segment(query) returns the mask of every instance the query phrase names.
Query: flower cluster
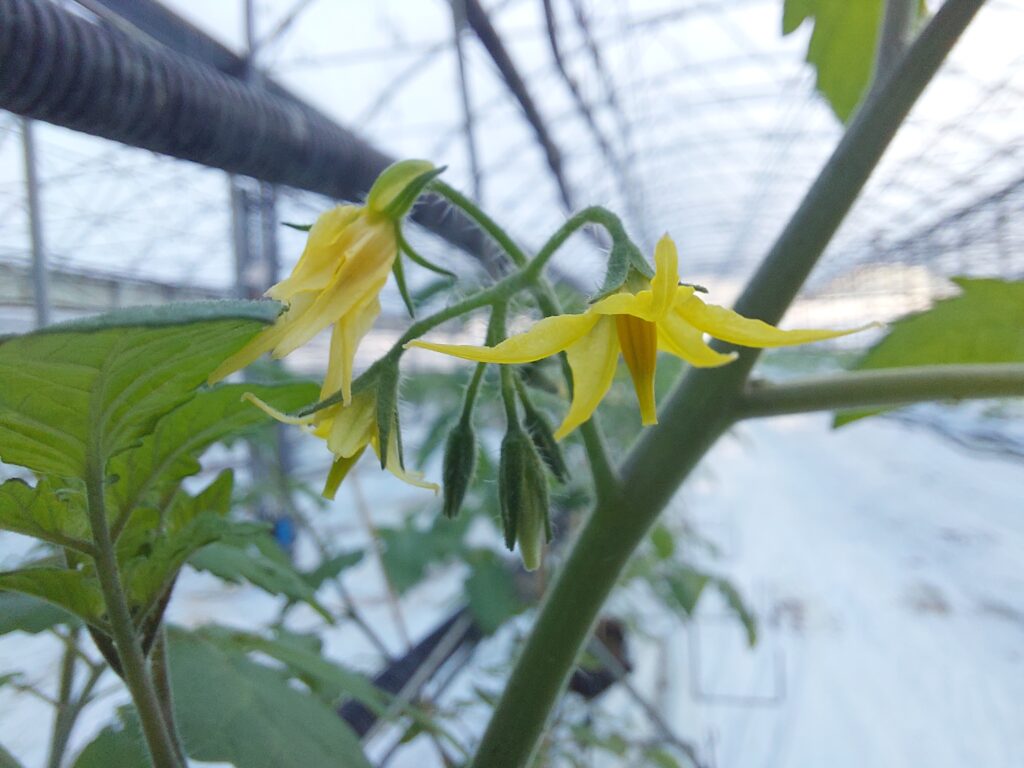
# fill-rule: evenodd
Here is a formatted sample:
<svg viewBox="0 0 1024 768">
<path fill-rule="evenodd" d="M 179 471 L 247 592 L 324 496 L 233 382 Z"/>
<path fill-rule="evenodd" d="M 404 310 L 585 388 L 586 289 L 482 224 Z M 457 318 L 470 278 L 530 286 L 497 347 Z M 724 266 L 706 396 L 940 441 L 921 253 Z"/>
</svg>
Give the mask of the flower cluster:
<svg viewBox="0 0 1024 768">
<path fill-rule="evenodd" d="M 705 304 L 693 286 L 679 285 L 678 254 L 674 242 L 666 235 L 658 242 L 655 252 L 655 274 L 649 282 L 635 273 L 631 282 L 640 284 L 636 291 L 626 284 L 617 292 L 595 302 L 583 313 L 554 316 L 541 320 L 528 330 L 491 347 L 443 344 L 417 340 L 408 344 L 473 361 L 503 364 L 529 363 L 565 351 L 572 372 L 573 394 L 568 412 L 554 436 L 562 439 L 590 418 L 612 384 L 620 353 L 633 380 L 643 425 L 657 424 L 654 386 L 657 352 L 661 350 L 679 357 L 694 367 L 716 367 L 734 361 L 736 352 L 722 353 L 711 348 L 704 340 L 704 334 L 737 345 L 760 348 L 796 345 L 842 336 L 855 331 L 805 330 L 781 330 L 761 321 L 749 319 L 723 307 Z"/>
<path fill-rule="evenodd" d="M 398 429 L 390 429 L 388 444 L 381 446 L 376 413 L 376 399 L 372 390 L 353 397 L 352 387 L 354 359 L 358 347 L 380 313 L 379 294 L 399 257 L 400 223 L 422 188 L 423 181 L 437 174 L 433 165 L 425 161 L 413 160 L 396 163 L 382 173 L 371 190 L 365 205 L 340 205 L 322 214 L 309 230 L 306 246 L 291 274 L 265 292 L 268 297 L 284 302 L 286 308 L 278 320 L 219 366 L 208 378 L 211 384 L 247 366 L 269 351 L 275 359 L 284 357 L 328 327 L 332 328 L 327 372 L 321 388 L 321 400 L 340 392 L 341 402 L 300 420 L 287 416 L 252 398 L 270 415 L 282 422 L 302 424 L 325 441 L 336 458 L 323 495 L 331 497 L 348 470 L 370 444 L 387 469 L 404 481 L 436 490 L 436 485 L 424 483 L 418 474 L 406 472 L 402 465 Z"/>
</svg>

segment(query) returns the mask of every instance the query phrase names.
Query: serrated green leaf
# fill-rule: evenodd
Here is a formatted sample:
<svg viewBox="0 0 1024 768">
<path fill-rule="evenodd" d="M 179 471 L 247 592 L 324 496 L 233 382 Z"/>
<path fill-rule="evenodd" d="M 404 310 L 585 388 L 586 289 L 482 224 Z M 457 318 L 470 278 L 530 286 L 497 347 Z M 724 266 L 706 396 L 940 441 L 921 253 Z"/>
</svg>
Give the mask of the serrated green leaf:
<svg viewBox="0 0 1024 768">
<path fill-rule="evenodd" d="M 294 689 L 278 672 L 253 662 L 240 653 L 233 653 L 198 635 L 172 630 L 169 634 L 169 657 L 178 720 L 188 754 L 193 759 L 212 762 L 227 762 L 248 768 L 370 768 L 357 739 L 337 713 L 313 696 Z"/>
<path fill-rule="evenodd" d="M 825 98 L 838 118 L 844 123 L 848 121 L 870 86 L 874 70 L 883 11 L 883 0 L 785 0 L 782 26 L 784 35 L 792 33 L 806 20 L 811 20 L 814 25 L 805 60 L 816 69 L 816 88 Z M 926 11 L 923 2 L 917 6 L 918 17 L 923 16 Z"/>
<path fill-rule="evenodd" d="M 893 323 L 887 335 L 873 347 L 852 368 L 856 370 L 865 370 L 927 365 L 1014 363 L 1024 362 L 1024 281 L 1010 281 L 959 277 L 952 280 L 961 290 L 960 295 L 939 301 L 929 310 L 907 316 Z M 863 409 L 839 413 L 833 425 L 840 426 L 864 417 L 881 413 L 886 409 Z"/>
<path fill-rule="evenodd" d="M 40 568 L 28 568 L 0 573 L 0 590 L 8 590 L 39 598 L 66 610 L 92 624 L 100 626 L 106 609 L 98 582 L 94 578 L 80 571 L 46 567 Z"/>
<path fill-rule="evenodd" d="M 487 550 L 478 550 L 469 558 L 470 572 L 464 584 L 464 589 L 470 610 L 477 624 L 485 634 L 492 634 L 508 620 L 519 613 L 526 607 L 516 588 L 513 573 L 504 561 L 494 552 Z"/>
<path fill-rule="evenodd" d="M 305 602 L 330 621 L 333 620 L 329 612 L 316 600 L 315 591 L 303 577 L 288 565 L 269 557 L 251 544 L 242 546 L 228 543 L 221 543 L 208 546 L 197 552 L 190 559 L 190 564 L 198 569 L 207 571 L 222 579 L 234 583 L 247 582 L 271 594 L 285 596 L 293 600 Z"/>
<path fill-rule="evenodd" d="M 277 316 L 281 306 L 271 302 L 207 302 L 121 311 L 82 321 L 56 325 L 25 335 L 2 339 L 0 348 L 0 460 L 41 473 L 67 477 L 84 477 L 87 452 L 93 452 L 104 462 L 150 432 L 158 418 L 190 398 L 209 372 Z"/>
<path fill-rule="evenodd" d="M 17 631 L 34 634 L 46 631 L 57 625 L 77 623 L 76 619 L 69 613 L 53 604 L 32 596 L 15 592 L 0 592 L 0 636 Z"/>
<path fill-rule="evenodd" d="M 0 485 L 0 529 L 19 533 L 83 552 L 89 552 L 91 536 L 80 491 L 69 489 L 58 491 L 48 479 L 40 480 L 34 488 L 20 479 L 11 479 Z"/>
<path fill-rule="evenodd" d="M 266 525 L 228 520 L 217 514 L 204 513 L 195 518 L 176 535 L 167 535 L 157 538 L 151 550 L 128 561 L 122 567 L 126 590 L 132 603 L 147 608 L 153 604 L 173 582 L 184 563 L 194 554 L 207 545 L 229 538 L 244 539 L 266 532 Z"/>
<path fill-rule="evenodd" d="M 108 505 L 112 513 L 123 515 L 138 505 L 200 470 L 198 456 L 215 442 L 244 432 L 267 422 L 266 414 L 242 399 L 243 393 L 250 392 L 273 407 L 288 412 L 316 399 L 319 387 L 311 381 L 275 385 L 229 384 L 202 391 L 190 400 L 161 418 L 157 423 L 152 434 L 111 461 L 108 472 L 118 479 L 108 489 Z"/>
</svg>

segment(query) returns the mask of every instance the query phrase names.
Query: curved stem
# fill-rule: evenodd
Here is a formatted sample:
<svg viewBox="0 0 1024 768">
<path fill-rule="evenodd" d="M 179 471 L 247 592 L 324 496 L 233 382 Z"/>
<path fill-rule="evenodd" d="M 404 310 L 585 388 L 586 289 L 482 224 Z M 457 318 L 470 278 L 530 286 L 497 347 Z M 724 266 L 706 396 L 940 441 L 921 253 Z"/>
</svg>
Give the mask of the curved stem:
<svg viewBox="0 0 1024 768">
<path fill-rule="evenodd" d="M 104 495 L 104 475 L 98 446 L 92 445 L 87 463 L 86 482 L 89 521 L 97 551 L 95 558 L 96 572 L 103 593 L 113 637 L 116 645 L 124 679 L 136 707 L 153 762 L 154 768 L 181 768 L 173 740 L 167 730 L 154 686 L 149 674 L 139 638 L 134 626 L 123 587 L 107 520 Z"/>
<path fill-rule="evenodd" d="M 435 179 L 429 184 L 429 189 L 446 199 L 464 212 L 483 230 L 487 233 L 508 256 L 516 267 L 524 267 L 528 261 L 527 253 L 491 218 L 466 196 L 439 179 Z"/>
<path fill-rule="evenodd" d="M 960 365 L 926 366 L 864 371 L 801 379 L 775 384 L 753 382 L 737 404 L 738 418 L 753 418 L 814 411 L 876 406 L 883 407 L 933 400 L 974 399 L 1024 396 L 1024 364 L 994 364 L 990 365 Z"/>
<path fill-rule="evenodd" d="M 600 501 L 582 531 L 540 612 L 482 739 L 473 763 L 476 768 L 518 768 L 527 765 L 594 621 L 633 552 L 686 477 L 732 421 L 736 403 L 757 355 L 748 353 L 727 367 L 690 372 L 669 398 L 658 425 L 647 429 L 622 466 L 621 492 Z M 775 323 L 790 304 L 911 107 L 984 0 L 947 0 L 883 85 L 864 104 L 824 169 L 737 304 L 737 312 Z"/>
</svg>

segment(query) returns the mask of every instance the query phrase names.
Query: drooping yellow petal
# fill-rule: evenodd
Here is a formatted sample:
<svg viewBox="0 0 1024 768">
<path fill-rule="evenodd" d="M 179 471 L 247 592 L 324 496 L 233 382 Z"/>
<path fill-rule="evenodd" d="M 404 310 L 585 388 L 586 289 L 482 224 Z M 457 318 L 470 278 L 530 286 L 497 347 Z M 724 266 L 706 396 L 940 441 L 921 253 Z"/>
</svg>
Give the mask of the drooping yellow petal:
<svg viewBox="0 0 1024 768">
<path fill-rule="evenodd" d="M 265 353 L 272 351 L 286 338 L 295 320 L 313 304 L 315 297 L 313 293 L 307 292 L 295 296 L 286 311 L 277 319 L 273 325 L 263 330 L 238 351 L 226 359 L 208 376 L 207 384 L 213 384 L 254 362 Z"/>
<path fill-rule="evenodd" d="M 509 338 L 493 347 L 441 344 L 417 340 L 411 342 L 405 346 L 432 350 L 464 359 L 487 363 L 516 364 L 528 363 L 550 356 L 568 348 L 587 334 L 599 321 L 599 315 L 589 313 L 555 316 L 543 319 L 523 333 Z"/>
<path fill-rule="evenodd" d="M 380 313 L 381 308 L 378 296 L 374 296 L 367 304 L 354 310 L 336 322 L 332 332 L 327 372 L 321 390 L 320 398 L 324 399 L 341 389 L 344 405 L 351 404 L 351 388 L 354 360 L 359 343 L 370 329 Z"/>
<path fill-rule="evenodd" d="M 336 457 L 351 457 L 368 444 L 371 440 L 375 431 L 376 407 L 376 398 L 371 390 L 357 395 L 349 406 L 341 407 L 333 417 L 327 440 L 328 447 Z"/>
<path fill-rule="evenodd" d="M 338 488 L 351 469 L 358 461 L 365 449 L 365 446 L 350 457 L 339 457 L 333 462 L 327 478 L 321 495 L 328 500 L 334 500 Z"/>
<path fill-rule="evenodd" d="M 738 356 L 735 352 L 727 354 L 717 352 L 706 344 L 700 331 L 681 317 L 677 309 L 670 313 L 657 324 L 659 348 L 675 355 L 695 367 L 717 367 L 732 362 Z"/>
<path fill-rule="evenodd" d="M 242 400 L 246 401 L 254 405 L 272 418 L 279 422 L 291 425 L 300 426 L 305 426 L 311 424 L 315 419 L 315 415 L 311 415 L 303 417 L 295 417 L 285 413 L 271 406 L 267 403 L 251 393 L 247 392 L 242 395 Z"/>
<path fill-rule="evenodd" d="M 601 400 L 611 387 L 617 364 L 619 349 L 615 320 L 609 317 L 602 317 L 593 327 L 591 331 L 566 349 L 573 380 L 573 396 L 569 410 L 564 420 L 555 433 L 556 440 L 562 439 L 591 417 Z"/>
<path fill-rule="evenodd" d="M 620 315 L 615 317 L 618 342 L 624 359 L 630 372 L 639 403 L 643 425 L 652 425 L 657 423 L 654 385 L 654 379 L 657 357 L 657 329 L 654 323 L 629 315 Z"/>
<path fill-rule="evenodd" d="M 677 307 L 679 315 L 698 329 L 714 337 L 727 342 L 749 347 L 764 348 L 796 345 L 844 336 L 862 330 L 866 327 L 839 331 L 827 330 L 781 330 L 762 321 L 746 318 L 731 310 L 715 305 L 705 305 L 698 297 L 694 296 Z"/>
<path fill-rule="evenodd" d="M 650 310 L 653 317 L 647 319 L 657 320 L 664 316 L 672 306 L 675 299 L 679 281 L 677 248 L 667 233 L 658 241 L 655 251 L 655 274 L 651 282 L 652 300 Z"/>
<path fill-rule="evenodd" d="M 322 214 L 310 229 L 305 247 L 296 265 L 289 276 L 271 287 L 265 294 L 273 298 L 286 301 L 299 292 L 308 290 L 321 291 L 329 284 L 340 261 L 346 258 L 346 240 L 351 241 L 353 237 L 353 225 L 361 213 L 361 207 L 353 205 L 340 205 Z"/>
<path fill-rule="evenodd" d="M 393 225 L 389 223 L 382 227 L 376 227 L 371 239 L 365 242 L 339 266 L 329 286 L 316 295 L 314 303 L 291 325 L 287 337 L 275 350 L 275 356 L 282 357 L 307 342 L 319 332 L 357 307 L 363 305 L 380 291 L 386 281 L 397 252 Z"/>
</svg>

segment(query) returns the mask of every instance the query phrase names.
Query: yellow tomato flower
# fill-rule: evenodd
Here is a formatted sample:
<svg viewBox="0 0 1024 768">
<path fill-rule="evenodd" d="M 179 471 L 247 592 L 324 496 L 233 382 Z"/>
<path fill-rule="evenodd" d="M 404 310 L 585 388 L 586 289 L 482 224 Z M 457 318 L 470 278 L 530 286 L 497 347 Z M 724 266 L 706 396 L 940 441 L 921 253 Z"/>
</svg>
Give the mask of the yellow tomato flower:
<svg viewBox="0 0 1024 768">
<path fill-rule="evenodd" d="M 390 210 L 412 181 L 434 168 L 428 161 L 412 160 L 394 164 L 379 177 L 368 197 L 366 206 L 340 205 L 322 214 L 310 229 L 305 249 L 291 274 L 266 292 L 267 296 L 285 303 L 288 307 L 275 323 L 226 360 L 210 375 L 208 383 L 213 383 L 250 364 L 268 351 L 275 358 L 281 358 L 303 345 L 328 326 L 332 326 L 328 368 L 321 392 L 321 399 L 341 390 L 344 404 L 350 404 L 354 357 L 358 346 L 380 313 L 379 294 L 398 255 L 397 219 L 405 212 Z"/>
<path fill-rule="evenodd" d="M 253 395 L 247 393 L 244 397 L 273 418 L 281 422 L 305 427 L 314 435 L 324 440 L 335 458 L 324 488 L 323 494 L 326 498 L 333 499 L 337 489 L 344 478 L 369 445 L 380 460 L 381 452 L 380 437 L 377 419 L 377 400 L 374 389 L 370 388 L 355 394 L 349 405 L 337 404 L 305 417 L 292 417 L 273 408 Z M 412 485 L 439 492 L 439 485 L 424 480 L 422 473 L 405 469 L 402 463 L 397 424 L 393 424 L 388 439 L 386 469 L 399 479 Z"/>
<path fill-rule="evenodd" d="M 635 292 L 624 290 L 597 301 L 583 313 L 544 318 L 527 331 L 491 347 L 440 344 L 416 340 L 409 344 L 473 361 L 503 364 L 523 364 L 565 351 L 572 373 L 573 393 L 569 411 L 554 436 L 560 440 L 589 419 L 612 384 L 620 352 L 633 379 L 644 426 L 657 423 L 654 387 L 657 350 L 667 351 L 696 367 L 717 367 L 735 360 L 736 353 L 720 354 L 705 343 L 704 334 L 741 346 L 762 348 L 795 345 L 841 336 L 855 331 L 802 330 L 784 331 L 758 320 L 749 319 L 723 307 L 705 304 L 691 286 L 679 285 L 677 248 L 667 234 L 658 242 L 655 252 L 655 274 L 648 287 Z"/>
</svg>

